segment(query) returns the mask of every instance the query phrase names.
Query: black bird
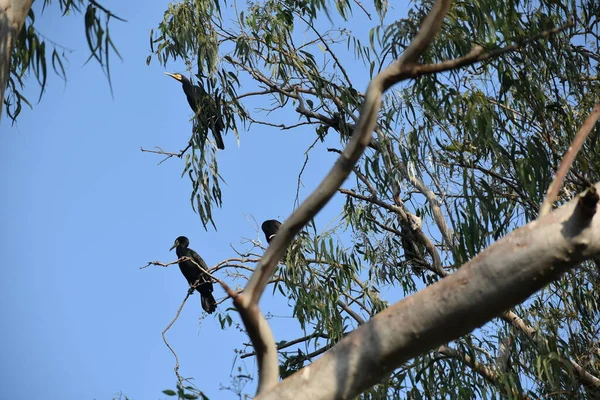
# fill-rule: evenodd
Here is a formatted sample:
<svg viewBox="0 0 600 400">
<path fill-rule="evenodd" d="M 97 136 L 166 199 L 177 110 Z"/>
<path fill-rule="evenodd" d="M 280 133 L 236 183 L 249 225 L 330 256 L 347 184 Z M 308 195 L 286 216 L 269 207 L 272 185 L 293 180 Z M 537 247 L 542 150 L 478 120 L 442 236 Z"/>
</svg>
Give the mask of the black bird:
<svg viewBox="0 0 600 400">
<path fill-rule="evenodd" d="M 308 265 L 302 251 L 302 240 L 297 239 L 292 241 L 292 242 L 282 257 L 282 263 L 290 263 L 298 267 Z M 273 220 L 267 220 L 262 223 L 261 227 L 265 235 L 267 242 L 270 243 L 274 238 L 278 232 L 282 224 L 277 220 L 271 219 Z M 301 237 L 307 235 L 302 230 L 299 234 Z"/>
<path fill-rule="evenodd" d="M 279 220 L 268 220 L 264 221 L 261 227 L 265 235 L 267 242 L 270 243 L 278 231 L 281 225 L 281 222 L 277 221 Z"/>
<path fill-rule="evenodd" d="M 209 314 L 214 312 L 216 308 L 216 302 L 212 294 L 213 290 L 213 285 L 208 275 L 204 272 L 192 261 L 187 260 L 179 262 L 179 266 L 182 273 L 190 285 L 194 285 L 197 281 L 201 281 L 195 289 L 200 293 L 202 308 Z M 207 271 L 208 267 L 204 260 L 193 250 L 189 248 L 189 239 L 184 236 L 180 236 L 175 241 L 170 250 L 176 247 L 176 253 L 179 258 L 184 257 L 188 257 L 195 261 L 202 268 Z"/>
<path fill-rule="evenodd" d="M 219 115 L 220 111 L 217 102 L 201 86 L 193 85 L 186 77 L 179 73 L 164 73 L 180 82 L 181 82 L 183 90 L 187 98 L 187 100 L 192 110 L 197 116 L 200 121 L 202 120 L 201 114 L 205 118 L 209 117 L 209 126 L 212 131 L 218 148 L 222 150 L 225 148 L 221 133 L 221 132 L 225 127 L 223 120 Z"/>
</svg>

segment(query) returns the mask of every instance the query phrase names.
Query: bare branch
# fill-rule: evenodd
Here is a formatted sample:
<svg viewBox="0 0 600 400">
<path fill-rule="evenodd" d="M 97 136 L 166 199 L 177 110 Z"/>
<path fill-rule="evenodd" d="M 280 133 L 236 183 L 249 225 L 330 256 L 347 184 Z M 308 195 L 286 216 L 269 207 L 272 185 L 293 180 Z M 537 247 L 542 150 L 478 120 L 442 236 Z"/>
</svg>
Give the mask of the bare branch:
<svg viewBox="0 0 600 400">
<path fill-rule="evenodd" d="M 181 158 L 186 151 L 190 148 L 192 144 L 190 142 L 185 149 L 184 149 L 177 153 L 164 151 L 161 147 L 157 146 L 154 148 L 159 150 L 152 150 L 141 148 L 139 149 L 143 152 L 146 152 L 158 154 L 167 156 L 164 159 L 159 162 L 159 166 L 161 164 L 168 159 L 172 157 L 176 157 Z"/>
<path fill-rule="evenodd" d="M 300 188 L 302 184 L 301 178 L 309 160 L 309 153 L 315 146 L 319 140 L 321 138 L 317 137 L 304 153 L 305 157 L 305 159 L 298 175 L 297 182 L 296 197 L 295 195 L 294 205 L 299 204 L 299 196 Z"/>
<path fill-rule="evenodd" d="M 175 360 L 175 364 L 174 371 L 178 380 L 179 384 L 183 384 L 183 379 L 179 373 L 179 360 L 177 355 L 173 348 L 171 347 L 166 338 L 166 332 L 169 330 L 179 317 L 182 310 L 187 300 L 193 292 L 188 290 L 187 294 L 179 307 L 174 318 L 173 319 L 162 332 L 162 337 L 165 344 L 174 356 Z"/>
<path fill-rule="evenodd" d="M 355 167 L 353 167 L 353 171 L 358 178 L 364 183 L 371 194 L 373 198 L 377 197 L 377 193 L 374 186 L 373 185 L 362 173 L 359 168 Z M 331 148 L 326 149 L 330 152 L 334 152 L 341 155 L 341 151 L 337 149 Z"/>
</svg>

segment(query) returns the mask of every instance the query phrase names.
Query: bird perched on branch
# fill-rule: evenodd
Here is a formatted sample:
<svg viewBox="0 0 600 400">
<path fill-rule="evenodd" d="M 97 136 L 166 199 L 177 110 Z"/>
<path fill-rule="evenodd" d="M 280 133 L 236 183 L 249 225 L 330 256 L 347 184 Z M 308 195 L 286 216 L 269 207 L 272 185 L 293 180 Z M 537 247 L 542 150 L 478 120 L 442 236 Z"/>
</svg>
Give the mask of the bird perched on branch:
<svg viewBox="0 0 600 400">
<path fill-rule="evenodd" d="M 221 133 L 225 127 L 223 120 L 221 116 L 217 101 L 211 96 L 206 91 L 202 86 L 193 85 L 188 78 L 179 73 L 173 73 L 165 72 L 165 74 L 181 82 L 183 90 L 187 98 L 188 103 L 200 122 L 207 121 L 209 126 L 212 131 L 218 148 L 222 150 L 225 148 Z"/>
<path fill-rule="evenodd" d="M 294 239 L 286 250 L 282 257 L 282 263 L 288 262 L 290 264 L 298 267 L 307 265 L 302 246 L 302 237 L 306 238 L 306 233 L 300 232 L 299 234 L 300 238 Z M 261 227 L 265 235 L 267 242 L 270 243 L 274 238 L 278 232 L 282 224 L 277 220 L 271 219 L 273 220 L 267 220 L 262 223 Z"/>
<path fill-rule="evenodd" d="M 264 221 L 261 227 L 265 235 L 265 237 L 268 243 L 270 243 L 278 231 L 281 225 L 281 222 L 277 221 L 279 220 L 268 220 Z"/>
<path fill-rule="evenodd" d="M 216 308 L 216 302 L 212 294 L 213 290 L 213 285 L 209 275 L 204 271 L 208 271 L 208 267 L 204 260 L 193 250 L 189 248 L 189 239 L 184 236 L 180 236 L 175 241 L 170 250 L 176 247 L 176 253 L 179 258 L 187 257 L 192 260 L 179 261 L 179 266 L 182 273 L 192 287 L 197 282 L 196 290 L 200 293 L 202 308 L 209 314 L 214 312 Z"/>
</svg>

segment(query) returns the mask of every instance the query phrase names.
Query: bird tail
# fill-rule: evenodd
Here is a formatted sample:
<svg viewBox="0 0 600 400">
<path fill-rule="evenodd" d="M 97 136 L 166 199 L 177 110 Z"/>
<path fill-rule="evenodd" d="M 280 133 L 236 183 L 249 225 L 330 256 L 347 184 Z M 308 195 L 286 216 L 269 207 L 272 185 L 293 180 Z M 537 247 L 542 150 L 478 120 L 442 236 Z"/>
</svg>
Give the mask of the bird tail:
<svg viewBox="0 0 600 400">
<path fill-rule="evenodd" d="M 223 150 L 225 149 L 225 147 L 221 133 L 221 129 L 219 129 L 218 127 L 213 131 L 214 135 L 214 136 L 218 149 Z"/>
<path fill-rule="evenodd" d="M 217 307 L 216 301 L 212 294 L 213 293 L 207 292 L 209 293 L 201 293 L 201 301 L 202 307 L 206 312 L 210 314 L 214 312 L 216 309 L 216 305 Z"/>
<path fill-rule="evenodd" d="M 225 150 L 225 143 L 223 143 L 223 137 L 221 137 L 221 132 L 215 132 L 215 142 L 217 142 L 217 148 L 220 150 Z"/>
</svg>

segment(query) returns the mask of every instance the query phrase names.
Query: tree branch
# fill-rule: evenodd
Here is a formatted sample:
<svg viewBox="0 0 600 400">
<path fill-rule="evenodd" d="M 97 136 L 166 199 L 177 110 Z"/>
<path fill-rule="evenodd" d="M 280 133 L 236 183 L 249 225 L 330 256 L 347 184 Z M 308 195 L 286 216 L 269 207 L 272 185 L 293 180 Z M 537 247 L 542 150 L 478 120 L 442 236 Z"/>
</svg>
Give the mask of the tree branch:
<svg viewBox="0 0 600 400">
<path fill-rule="evenodd" d="M 313 333 L 313 334 L 305 336 L 304 337 L 289 341 L 281 343 L 277 346 L 277 349 L 280 350 L 290 347 L 299 343 L 305 342 L 309 340 L 317 337 L 327 339 L 328 337 L 327 335 L 319 333 Z M 255 351 L 250 353 L 243 354 L 239 357 L 242 359 L 256 355 Z"/>
<path fill-rule="evenodd" d="M 512 311 L 505 311 L 500 317 L 500 318 L 513 326 L 523 333 L 537 344 L 539 348 L 547 348 L 547 340 L 538 334 L 535 329 L 524 322 L 517 314 Z M 558 353 L 557 355 L 563 367 L 572 368 L 579 382 L 585 386 L 591 387 L 600 390 L 600 379 L 591 374 L 575 361 Z"/>
<path fill-rule="evenodd" d="M 528 38 L 521 39 L 518 43 L 486 52 L 482 46 L 476 46 L 466 55 L 453 60 L 446 61 L 436 64 L 430 64 L 426 65 L 420 64 L 408 64 L 404 65 L 400 74 L 404 78 L 414 78 L 420 76 L 448 71 L 481 62 L 521 48 L 526 44 L 536 40 L 550 36 L 573 26 L 573 22 L 569 19 L 567 23 L 561 26 L 544 31 Z"/>
<path fill-rule="evenodd" d="M 553 181 L 550 185 L 547 191 L 546 197 L 540 209 L 539 216 L 541 217 L 549 213 L 565 178 L 584 142 L 600 117 L 600 103 L 595 105 L 590 114 L 576 135 L 563 158 Z"/>
<path fill-rule="evenodd" d="M 343 339 L 322 357 L 285 380 L 270 391 L 260 395 L 257 399 L 323 399 L 334 398 L 345 399 L 354 397 L 408 360 L 428 350 L 462 336 L 523 301 L 540 289 L 583 261 L 600 255 L 600 217 L 585 211 L 580 199 L 574 199 L 559 209 L 514 231 L 493 244 L 453 274 L 404 299 L 383 311 Z M 583 194 L 580 198 L 598 201 L 597 192 Z M 595 188 L 600 189 L 600 182 Z"/>
<path fill-rule="evenodd" d="M 428 16 L 424 19 L 421 28 L 403 55 L 393 64 L 374 78 L 369 85 L 362 107 L 359 121 L 348 144 L 327 176 L 315 190 L 284 223 L 263 256 L 245 289 L 244 294 L 234 297 L 234 301 L 242 316 L 249 333 L 254 331 L 251 337 L 259 362 L 259 394 L 277 383 L 277 368 L 260 360 L 271 359 L 277 365 L 277 353 L 270 329 L 258 309 L 258 303 L 279 261 L 297 233 L 318 213 L 333 196 L 345 180 L 371 140 L 372 133 L 376 126 L 383 93 L 393 85 L 401 80 L 400 72 L 405 63 L 416 62 L 440 30 L 444 18 L 450 6 L 451 0 L 437 0 Z M 266 333 L 259 335 L 261 326 Z M 241 310 L 248 310 L 243 314 Z"/>
<path fill-rule="evenodd" d="M 488 367 L 480 363 L 474 359 L 469 355 L 462 352 L 456 349 L 451 348 L 445 345 L 441 345 L 437 352 L 443 355 L 461 360 L 465 364 L 466 364 L 474 371 L 480 375 L 493 385 L 499 386 L 498 381 L 498 377 L 497 373 Z"/>
<path fill-rule="evenodd" d="M 277 264 L 294 237 L 306 223 L 316 215 L 331 198 L 350 173 L 353 167 L 370 141 L 372 133 L 377 123 L 377 117 L 381 104 L 383 92 L 401 80 L 401 72 L 405 63 L 415 62 L 424 51 L 439 31 L 444 17 L 450 5 L 450 0 L 438 0 L 434 5 L 430 13 L 424 20 L 421 28 L 403 55 L 393 64 L 374 78 L 368 88 L 361 112 L 361 116 L 350 141 L 327 176 L 316 189 L 284 223 L 268 248 L 256 271 L 252 276 L 246 288 L 248 304 L 257 304 L 270 277 L 273 273 Z"/>
</svg>

